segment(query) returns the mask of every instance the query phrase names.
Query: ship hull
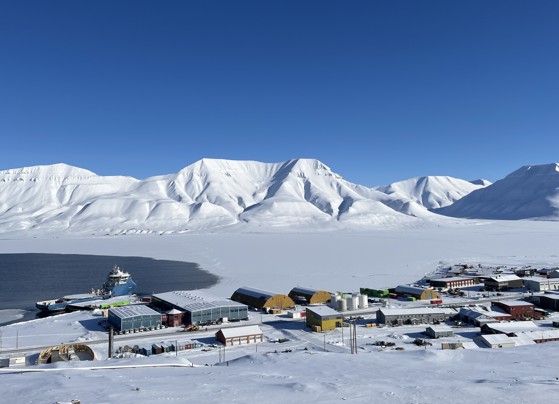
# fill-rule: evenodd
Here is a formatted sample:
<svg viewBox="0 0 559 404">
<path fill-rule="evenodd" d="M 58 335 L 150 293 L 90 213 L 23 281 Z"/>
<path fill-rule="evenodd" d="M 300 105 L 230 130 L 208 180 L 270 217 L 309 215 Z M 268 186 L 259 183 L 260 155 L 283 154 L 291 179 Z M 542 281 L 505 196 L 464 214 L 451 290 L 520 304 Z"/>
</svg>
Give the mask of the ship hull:
<svg viewBox="0 0 559 404">
<path fill-rule="evenodd" d="M 124 283 L 115 285 L 113 289 L 108 293 L 101 295 L 88 294 L 82 295 L 67 296 L 57 299 L 36 302 L 36 308 L 47 313 L 53 313 L 62 312 L 68 310 L 70 305 L 90 301 L 107 299 L 111 297 L 132 295 L 136 292 L 137 286 L 135 282 L 130 278 Z"/>
</svg>

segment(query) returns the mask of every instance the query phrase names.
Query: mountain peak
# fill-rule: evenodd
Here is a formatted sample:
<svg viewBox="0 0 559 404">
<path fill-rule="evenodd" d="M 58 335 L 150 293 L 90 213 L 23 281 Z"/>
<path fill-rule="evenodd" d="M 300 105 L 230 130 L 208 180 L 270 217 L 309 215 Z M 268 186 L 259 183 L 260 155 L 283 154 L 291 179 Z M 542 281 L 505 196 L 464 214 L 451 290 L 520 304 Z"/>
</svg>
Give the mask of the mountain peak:
<svg viewBox="0 0 559 404">
<path fill-rule="evenodd" d="M 548 219 L 559 219 L 559 166 L 556 162 L 551 164 L 533 165 L 524 166 L 491 185 L 471 193 L 452 205 L 436 211 L 441 214 L 456 217 L 482 219 L 502 219 L 507 220 L 543 218 Z"/>
<path fill-rule="evenodd" d="M 88 170 L 62 163 L 57 163 L 50 165 L 40 165 L 4 170 L 0 171 L 0 175 L 4 177 L 10 176 L 22 178 L 31 176 L 43 178 L 47 177 L 54 178 L 64 178 L 77 177 L 79 178 L 94 177 L 98 175 Z"/>
<path fill-rule="evenodd" d="M 421 177 L 416 177 L 390 184 L 391 185 L 375 188 L 379 191 L 405 199 L 409 199 L 423 206 L 428 209 L 434 209 L 450 205 L 471 192 L 485 186 L 480 184 L 474 184 L 468 181 L 448 176 L 425 176 Z"/>
<path fill-rule="evenodd" d="M 506 176 L 512 178 L 516 177 L 531 176 L 554 176 L 558 175 L 559 171 L 559 163 L 548 163 L 550 164 L 533 165 L 529 165 L 523 166 L 517 170 Z"/>
</svg>

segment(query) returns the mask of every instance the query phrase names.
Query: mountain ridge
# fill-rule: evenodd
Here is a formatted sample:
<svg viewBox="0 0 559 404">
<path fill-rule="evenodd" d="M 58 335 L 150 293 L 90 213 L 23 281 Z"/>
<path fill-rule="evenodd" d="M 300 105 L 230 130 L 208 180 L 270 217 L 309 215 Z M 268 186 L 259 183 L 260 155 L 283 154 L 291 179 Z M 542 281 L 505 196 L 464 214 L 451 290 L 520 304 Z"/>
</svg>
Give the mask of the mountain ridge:
<svg viewBox="0 0 559 404">
<path fill-rule="evenodd" d="M 317 159 L 294 159 L 276 163 L 239 160 L 201 159 L 174 173 L 149 177 L 142 180 L 124 176 L 100 176 L 88 170 L 63 164 L 27 167 L 0 171 L 0 232 L 21 231 L 72 232 L 84 234 L 174 233 L 187 231 L 221 229 L 232 226 L 247 226 L 251 229 L 322 229 L 398 227 L 420 226 L 429 221 L 443 222 L 453 220 L 440 214 L 439 210 L 452 206 L 475 192 L 493 187 L 484 180 L 469 181 L 443 176 L 416 177 L 381 187 L 370 188 L 347 181 Z"/>
</svg>

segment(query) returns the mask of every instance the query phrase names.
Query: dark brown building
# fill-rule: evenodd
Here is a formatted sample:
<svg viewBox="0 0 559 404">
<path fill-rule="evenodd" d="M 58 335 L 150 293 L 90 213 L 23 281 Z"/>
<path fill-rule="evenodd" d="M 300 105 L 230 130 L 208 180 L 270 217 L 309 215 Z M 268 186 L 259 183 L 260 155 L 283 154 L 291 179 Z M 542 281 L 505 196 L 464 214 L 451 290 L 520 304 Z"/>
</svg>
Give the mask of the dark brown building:
<svg viewBox="0 0 559 404">
<path fill-rule="evenodd" d="M 499 308 L 509 314 L 510 314 L 513 320 L 525 319 L 530 318 L 539 317 L 540 313 L 534 311 L 534 305 L 528 302 L 516 300 L 510 300 L 506 301 L 498 301 L 492 302 L 492 305 Z"/>
</svg>

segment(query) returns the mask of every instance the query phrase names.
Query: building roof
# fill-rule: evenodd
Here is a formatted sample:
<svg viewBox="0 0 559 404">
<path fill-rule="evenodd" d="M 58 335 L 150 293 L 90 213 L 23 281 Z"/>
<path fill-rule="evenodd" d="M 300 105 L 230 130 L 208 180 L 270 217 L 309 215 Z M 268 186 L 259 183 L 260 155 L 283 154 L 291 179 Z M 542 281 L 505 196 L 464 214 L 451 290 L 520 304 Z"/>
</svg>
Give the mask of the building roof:
<svg viewBox="0 0 559 404">
<path fill-rule="evenodd" d="M 145 305 L 129 305 L 125 306 L 111 308 L 109 309 L 109 313 L 111 313 L 121 319 L 131 318 L 133 317 L 145 315 L 159 315 L 161 314 Z"/>
<path fill-rule="evenodd" d="M 505 333 L 510 333 L 518 331 L 534 330 L 539 328 L 534 322 L 530 321 L 516 321 L 518 322 L 498 323 L 489 324 L 486 326 L 498 332 Z"/>
<path fill-rule="evenodd" d="M 505 300 L 501 301 L 493 302 L 495 303 L 502 304 L 508 306 L 508 307 L 527 306 L 534 306 L 533 304 L 525 301 L 517 300 Z"/>
<path fill-rule="evenodd" d="M 540 296 L 540 300 L 542 298 L 544 298 L 555 300 L 559 300 L 559 294 L 553 293 L 545 293 L 545 294 Z"/>
<path fill-rule="evenodd" d="M 453 329 L 448 326 L 444 325 L 435 325 L 427 327 L 427 329 L 431 329 L 435 332 L 453 332 Z"/>
<path fill-rule="evenodd" d="M 336 316 L 341 317 L 342 315 L 341 313 L 327 306 L 311 306 L 306 308 L 307 310 L 312 312 L 322 317 L 329 316 Z"/>
<path fill-rule="evenodd" d="M 408 285 L 399 285 L 395 288 L 396 293 L 403 293 L 419 295 L 428 290 L 434 290 L 431 288 L 424 288 Z"/>
<path fill-rule="evenodd" d="M 238 293 L 257 298 L 257 299 L 262 298 L 269 299 L 278 294 L 279 293 L 275 293 L 259 289 L 248 287 L 241 287 L 236 290 L 236 293 Z"/>
<path fill-rule="evenodd" d="M 523 279 L 514 274 L 502 274 L 500 275 L 496 275 L 488 277 L 487 279 L 492 280 L 498 282 L 503 282 L 521 280 Z"/>
<path fill-rule="evenodd" d="M 523 277 L 524 281 L 533 282 L 541 284 L 554 284 L 559 283 L 559 278 L 546 278 L 538 276 L 534 276 L 536 277 Z"/>
<path fill-rule="evenodd" d="M 246 305 L 224 298 L 215 296 L 208 293 L 196 290 L 198 291 L 174 291 L 156 294 L 152 296 L 166 302 L 190 312 L 228 306 L 246 307 Z"/>
<path fill-rule="evenodd" d="M 468 280 L 472 280 L 477 279 L 474 277 L 447 277 L 443 278 L 438 278 L 430 279 L 430 281 L 446 282 L 461 281 Z"/>
<path fill-rule="evenodd" d="M 423 307 L 421 308 L 382 308 L 378 310 L 386 316 L 389 315 L 397 315 L 395 316 L 404 315 L 413 315 L 436 314 L 440 314 L 451 315 L 457 313 L 453 309 L 439 308 Z"/>
<path fill-rule="evenodd" d="M 173 309 L 168 311 L 167 310 L 166 314 L 176 315 L 177 314 L 183 314 L 183 312 L 179 310 L 175 309 Z"/>
<path fill-rule="evenodd" d="M 481 338 L 488 342 L 488 343 L 492 345 L 495 344 L 511 344 L 515 345 L 515 341 L 513 340 L 505 334 L 489 334 L 485 335 L 482 335 Z"/>
<path fill-rule="evenodd" d="M 253 335 L 259 335 L 264 334 L 258 325 L 251 325 L 247 326 L 228 328 L 223 328 L 218 331 L 222 333 L 225 338 L 232 338 Z"/>
<path fill-rule="evenodd" d="M 559 339 L 559 330 L 557 329 L 543 329 L 539 330 L 535 330 L 522 332 L 521 334 L 528 337 L 534 341 L 545 339 Z"/>
<path fill-rule="evenodd" d="M 461 317 L 465 317 L 478 320 L 481 324 L 481 319 L 485 319 L 495 321 L 495 317 L 505 317 L 512 318 L 512 316 L 508 314 L 501 311 L 495 311 L 487 310 L 487 311 L 477 307 L 475 308 L 461 308 L 459 313 Z"/>
<path fill-rule="evenodd" d="M 311 289 L 311 288 L 298 287 L 294 287 L 291 291 L 292 292 L 298 294 L 311 296 L 320 291 L 320 290 Z"/>
</svg>

